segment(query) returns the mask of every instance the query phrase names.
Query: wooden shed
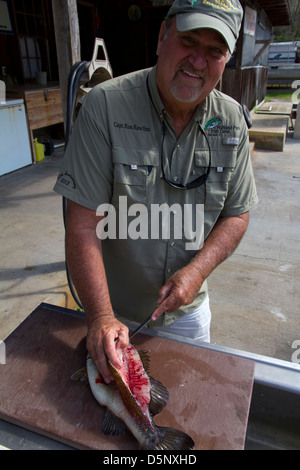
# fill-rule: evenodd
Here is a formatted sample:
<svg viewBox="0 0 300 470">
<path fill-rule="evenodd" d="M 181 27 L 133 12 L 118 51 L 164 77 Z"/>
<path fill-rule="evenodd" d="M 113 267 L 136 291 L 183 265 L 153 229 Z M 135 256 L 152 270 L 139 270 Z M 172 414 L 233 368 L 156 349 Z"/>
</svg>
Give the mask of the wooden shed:
<svg viewBox="0 0 300 470">
<path fill-rule="evenodd" d="M 154 65 L 156 61 L 156 45 L 160 24 L 172 4 L 172 0 L 76 0 L 79 22 L 81 54 L 81 60 L 91 60 L 95 36 L 104 37 L 113 71 L 115 76 Z M 11 23 L 7 25 L 7 29 L 0 29 L 0 80 L 5 80 L 8 88 L 12 84 L 25 87 L 34 84 L 37 70 L 47 71 L 48 82 L 57 84 L 61 79 L 57 58 L 58 48 L 63 49 L 67 43 L 64 39 L 56 45 L 55 32 L 57 25 L 53 17 L 53 6 L 57 0 L 6 0 L 2 2 L 10 14 Z M 269 46 L 273 26 L 289 25 L 291 21 L 288 0 L 240 0 L 245 10 L 243 24 L 235 53 L 228 64 L 219 88 L 239 101 L 250 109 L 264 98 L 266 90 L 268 69 L 267 63 Z M 75 4 L 69 0 L 66 5 Z M 64 63 L 69 64 L 68 58 Z"/>
<path fill-rule="evenodd" d="M 251 109 L 265 98 L 268 78 L 268 62 L 269 46 L 272 36 L 272 28 L 275 26 L 289 25 L 291 21 L 288 0 L 240 0 L 244 10 L 244 17 L 237 45 L 236 50 L 226 68 L 220 85 L 220 89 Z"/>
</svg>

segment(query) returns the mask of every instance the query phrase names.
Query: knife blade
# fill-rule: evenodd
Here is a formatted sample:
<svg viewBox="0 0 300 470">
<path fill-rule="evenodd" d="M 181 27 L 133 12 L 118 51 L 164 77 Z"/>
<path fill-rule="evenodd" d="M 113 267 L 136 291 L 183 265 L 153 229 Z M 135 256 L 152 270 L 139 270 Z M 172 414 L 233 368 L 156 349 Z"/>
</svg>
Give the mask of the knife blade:
<svg viewBox="0 0 300 470">
<path fill-rule="evenodd" d="M 131 334 L 129 337 L 130 342 L 134 336 L 144 327 L 148 324 L 151 320 L 152 313 L 151 313 Z"/>
</svg>

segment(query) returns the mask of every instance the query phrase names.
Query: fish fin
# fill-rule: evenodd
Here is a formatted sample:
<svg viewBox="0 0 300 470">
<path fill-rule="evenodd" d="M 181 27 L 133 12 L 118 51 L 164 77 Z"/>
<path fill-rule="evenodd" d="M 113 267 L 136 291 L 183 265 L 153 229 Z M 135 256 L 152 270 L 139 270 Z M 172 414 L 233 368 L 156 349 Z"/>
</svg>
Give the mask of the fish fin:
<svg viewBox="0 0 300 470">
<path fill-rule="evenodd" d="M 147 374 L 149 373 L 150 365 L 150 358 L 147 351 L 143 350 L 139 350 L 138 353 L 142 362 L 144 370 L 145 370 Z"/>
<path fill-rule="evenodd" d="M 87 366 L 78 370 L 72 374 L 71 379 L 75 381 L 88 382 Z"/>
<path fill-rule="evenodd" d="M 102 424 L 102 431 L 104 435 L 110 435 L 115 436 L 124 435 L 126 430 L 126 427 L 124 423 L 109 410 L 107 408 Z"/>
<path fill-rule="evenodd" d="M 188 435 L 182 431 L 173 428 L 161 427 L 157 426 L 157 430 L 160 438 L 158 443 L 155 448 L 155 450 L 194 450 L 194 442 L 192 438 Z"/>
<path fill-rule="evenodd" d="M 168 401 L 169 397 L 169 393 L 165 386 L 162 383 L 150 376 L 149 377 L 150 381 L 151 388 L 150 392 L 151 394 L 151 400 L 149 406 L 149 410 L 151 415 L 153 416 L 161 412 L 166 405 Z M 139 350 L 138 353 L 142 362 L 145 371 L 149 376 L 150 363 L 150 358 L 147 351 L 143 350 Z"/>
<path fill-rule="evenodd" d="M 153 416 L 161 412 L 166 405 L 168 401 L 169 397 L 169 393 L 167 389 L 162 383 L 155 379 L 149 376 L 150 380 L 151 390 L 150 389 L 151 397 L 149 408 L 150 414 Z"/>
</svg>

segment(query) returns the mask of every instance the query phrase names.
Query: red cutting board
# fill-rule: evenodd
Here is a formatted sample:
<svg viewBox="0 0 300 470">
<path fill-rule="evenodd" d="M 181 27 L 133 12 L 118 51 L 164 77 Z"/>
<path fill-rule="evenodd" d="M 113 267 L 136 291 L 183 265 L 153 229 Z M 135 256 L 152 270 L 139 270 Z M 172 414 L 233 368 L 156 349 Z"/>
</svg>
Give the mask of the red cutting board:
<svg viewBox="0 0 300 470">
<path fill-rule="evenodd" d="M 125 450 L 139 449 L 137 442 L 129 433 L 121 438 L 104 436 L 101 432 L 101 424 L 105 410 L 96 402 L 88 386 L 70 380 L 73 372 L 84 366 L 86 353 L 84 340 L 86 333 L 85 320 L 74 312 L 45 304 L 41 304 L 6 340 L 6 365 L 0 365 L 0 418 L 77 448 L 82 449 Z M 250 360 L 151 336 L 140 334 L 134 338 L 133 343 L 135 347 L 149 351 L 150 359 L 150 375 L 160 381 L 168 388 L 170 395 L 169 401 L 164 411 L 154 418 L 155 424 L 181 429 L 190 435 L 195 441 L 195 449 L 243 449 L 244 445 L 254 376 L 254 363 Z"/>
</svg>

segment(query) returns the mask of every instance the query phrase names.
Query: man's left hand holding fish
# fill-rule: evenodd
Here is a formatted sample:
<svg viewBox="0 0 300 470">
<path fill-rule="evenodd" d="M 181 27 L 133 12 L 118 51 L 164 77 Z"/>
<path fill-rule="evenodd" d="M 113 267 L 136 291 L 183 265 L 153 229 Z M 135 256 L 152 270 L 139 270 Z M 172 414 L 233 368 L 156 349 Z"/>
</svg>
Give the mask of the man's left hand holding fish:
<svg viewBox="0 0 300 470">
<path fill-rule="evenodd" d="M 117 320 L 114 315 L 106 314 L 92 319 L 89 324 L 87 338 L 87 348 L 93 358 L 98 370 L 101 371 L 101 374 L 107 384 L 114 380 L 107 363 L 107 357 L 117 370 L 123 367 L 119 355 L 122 349 L 128 347 L 128 328 Z"/>
</svg>

